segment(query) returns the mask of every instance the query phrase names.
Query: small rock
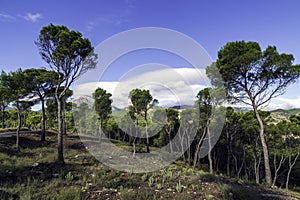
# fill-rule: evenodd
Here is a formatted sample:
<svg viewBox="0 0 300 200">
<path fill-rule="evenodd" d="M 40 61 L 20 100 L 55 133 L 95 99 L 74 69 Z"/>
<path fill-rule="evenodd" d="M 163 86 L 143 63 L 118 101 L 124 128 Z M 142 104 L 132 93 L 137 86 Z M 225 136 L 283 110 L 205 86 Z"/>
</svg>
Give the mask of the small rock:
<svg viewBox="0 0 300 200">
<path fill-rule="evenodd" d="M 37 162 L 33 164 L 32 167 L 36 167 L 40 164 Z"/>
</svg>

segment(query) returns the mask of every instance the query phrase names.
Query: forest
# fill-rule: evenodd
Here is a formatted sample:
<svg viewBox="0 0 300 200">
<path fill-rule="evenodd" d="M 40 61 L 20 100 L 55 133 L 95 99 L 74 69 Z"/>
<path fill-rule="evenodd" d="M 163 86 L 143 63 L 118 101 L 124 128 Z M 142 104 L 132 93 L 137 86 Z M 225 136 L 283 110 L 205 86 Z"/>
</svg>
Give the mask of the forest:
<svg viewBox="0 0 300 200">
<path fill-rule="evenodd" d="M 200 90 L 193 105 L 187 108 L 169 107 L 162 107 L 148 89 L 134 88 L 128 95 L 129 106 L 118 110 L 112 107 L 112 95 L 103 88 L 99 87 L 89 96 L 85 96 L 85 100 L 73 99 L 72 84 L 84 73 L 95 68 L 101 57 L 95 53 L 90 41 L 77 31 L 71 30 L 65 27 L 51 24 L 42 28 L 35 43 L 43 60 L 47 63 L 47 68 L 21 68 L 15 71 L 2 71 L 0 78 L 0 99 L 1 117 L 0 142 L 0 199 L 7 199 L 197 199 L 267 199 L 300 198 L 300 110 L 279 118 L 275 111 L 267 111 L 263 109 L 272 99 L 284 93 L 288 87 L 297 81 L 300 75 L 300 65 L 293 64 L 294 58 L 291 54 L 279 53 L 275 46 L 269 46 L 263 51 L 257 42 L 236 41 L 225 44 L 218 52 L 218 59 L 206 68 L 206 73 L 211 82 L 211 86 Z M 177 153 L 181 156 L 170 165 L 156 172 L 138 174 L 111 169 L 100 162 L 89 153 L 89 148 L 84 146 L 83 136 L 96 140 L 98 145 L 104 145 L 107 139 L 134 157 L 140 153 L 150 153 L 162 148 L 169 153 Z M 30 108 L 39 105 L 39 111 L 34 111 Z M 238 109 L 237 104 L 247 107 L 247 109 Z"/>
</svg>

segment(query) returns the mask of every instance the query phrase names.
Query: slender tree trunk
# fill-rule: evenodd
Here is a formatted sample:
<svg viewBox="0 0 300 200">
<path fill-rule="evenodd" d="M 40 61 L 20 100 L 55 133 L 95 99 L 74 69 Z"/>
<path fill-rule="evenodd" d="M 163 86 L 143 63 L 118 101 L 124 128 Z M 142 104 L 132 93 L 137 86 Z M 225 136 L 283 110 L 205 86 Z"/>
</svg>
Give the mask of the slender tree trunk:
<svg viewBox="0 0 300 200">
<path fill-rule="evenodd" d="M 19 153 L 20 149 L 20 144 L 19 146 L 20 140 L 20 133 L 22 120 L 20 119 L 22 119 L 21 115 L 21 111 L 18 107 L 18 123 L 16 135 L 16 148 Z"/>
<path fill-rule="evenodd" d="M 133 140 L 133 153 L 132 157 L 135 158 L 136 150 L 136 143 L 135 145 L 136 141 L 136 138 L 138 134 L 138 115 L 136 118 L 136 126 L 135 124 L 136 129 L 135 132 L 136 134 Z"/>
<path fill-rule="evenodd" d="M 256 157 L 254 161 L 254 165 L 255 179 L 257 184 L 261 183 L 259 182 L 260 178 L 259 173 L 259 169 L 261 160 L 260 157 L 258 161 L 257 161 Z"/>
<path fill-rule="evenodd" d="M 102 133 L 102 118 L 100 118 L 99 126 L 98 130 L 99 128 L 98 132 L 99 130 L 99 145 L 101 145 Z"/>
<path fill-rule="evenodd" d="M 62 164 L 64 164 L 63 146 L 63 121 L 62 108 L 62 104 L 61 99 L 57 98 L 57 102 L 58 108 L 57 112 L 58 122 L 58 162 Z"/>
<path fill-rule="evenodd" d="M 207 127 L 205 127 L 202 135 L 197 145 L 197 147 L 195 152 L 194 159 L 193 168 L 195 168 L 198 161 L 198 156 L 200 149 L 200 147 L 206 134 L 206 131 Z"/>
<path fill-rule="evenodd" d="M 230 176 L 230 170 L 231 154 L 232 152 L 231 147 L 232 143 L 231 145 L 232 140 L 230 135 L 229 137 L 229 131 L 226 131 L 227 147 L 227 161 L 226 166 L 227 176 Z"/>
<path fill-rule="evenodd" d="M 229 132 L 230 131 L 226 130 L 226 143 L 227 151 L 226 166 L 226 175 L 229 176 L 230 176 L 230 156 L 229 141 Z"/>
<path fill-rule="evenodd" d="M 188 162 L 190 166 L 191 164 L 191 146 L 189 146 L 187 153 L 188 151 Z M 191 144 L 190 141 L 190 136 L 188 133 L 187 138 L 187 144 Z"/>
<path fill-rule="evenodd" d="M 67 135 L 66 127 L 66 123 L 65 108 L 65 103 L 67 102 L 63 102 L 62 105 L 63 105 L 62 112 L 62 123 L 63 131 L 63 135 Z"/>
<path fill-rule="evenodd" d="M 145 113 L 145 117 L 146 129 L 146 145 L 147 153 L 150 153 L 149 142 L 148 129 L 147 114 L 148 113 Z"/>
<path fill-rule="evenodd" d="M 273 180 L 272 187 L 274 187 L 276 183 L 276 181 L 278 177 L 278 173 L 283 163 L 285 162 L 286 158 L 285 159 L 283 154 L 282 153 L 279 163 L 277 167 L 277 161 L 276 156 L 277 158 L 276 154 L 274 154 L 274 158 L 273 160 L 275 171 Z"/>
<path fill-rule="evenodd" d="M 293 156 L 289 155 L 289 168 L 286 179 L 286 183 L 285 185 L 287 186 L 285 186 L 287 190 L 289 187 L 289 182 L 290 176 L 292 169 L 294 166 L 300 155 L 300 153 L 299 151 L 295 157 L 294 161 L 292 163 L 292 157 Z"/>
<path fill-rule="evenodd" d="M 237 172 L 237 177 L 240 178 L 240 176 L 242 169 L 244 165 L 245 160 L 245 150 L 243 154 L 244 154 L 243 156 L 243 160 Z"/>
<path fill-rule="evenodd" d="M 43 98 L 41 98 L 42 112 L 42 120 L 41 135 L 41 141 L 45 141 L 46 132 L 45 123 L 46 118 L 45 117 L 45 105 L 44 105 L 45 103 Z"/>
<path fill-rule="evenodd" d="M 167 130 L 168 138 L 169 138 L 170 152 L 173 153 L 173 148 L 171 140 L 171 130 Z"/>
<path fill-rule="evenodd" d="M 209 164 L 210 168 L 210 173 L 213 174 L 213 162 L 211 154 L 212 147 L 211 146 L 211 136 L 210 131 L 208 126 L 207 129 L 208 143 L 209 150 L 208 155 Z"/>
<path fill-rule="evenodd" d="M 2 113 L 2 127 L 4 130 L 5 126 L 5 107 L 2 107 L 1 111 Z"/>
<path fill-rule="evenodd" d="M 256 183 L 259 184 L 260 182 L 260 168 L 261 158 L 261 154 L 258 156 L 257 150 L 258 142 L 259 141 L 255 140 L 254 155 L 254 170 Z"/>
<path fill-rule="evenodd" d="M 236 175 L 238 176 L 238 161 L 235 155 L 233 155 L 233 158 L 235 162 L 234 163 Z"/>
<path fill-rule="evenodd" d="M 272 179 L 270 165 L 269 161 L 269 157 L 268 148 L 265 140 L 264 131 L 264 127 L 263 122 L 261 118 L 257 109 L 256 105 L 253 105 L 254 110 L 258 123 L 259 123 L 260 131 L 259 133 L 262 146 L 263 154 L 264 158 L 265 176 L 266 181 L 270 186 L 272 183 Z"/>
<path fill-rule="evenodd" d="M 185 134 L 184 130 L 181 130 L 181 127 L 179 131 L 180 131 L 180 138 L 181 152 L 183 159 L 184 162 L 186 162 L 186 157 L 184 149 L 184 134 Z"/>
</svg>

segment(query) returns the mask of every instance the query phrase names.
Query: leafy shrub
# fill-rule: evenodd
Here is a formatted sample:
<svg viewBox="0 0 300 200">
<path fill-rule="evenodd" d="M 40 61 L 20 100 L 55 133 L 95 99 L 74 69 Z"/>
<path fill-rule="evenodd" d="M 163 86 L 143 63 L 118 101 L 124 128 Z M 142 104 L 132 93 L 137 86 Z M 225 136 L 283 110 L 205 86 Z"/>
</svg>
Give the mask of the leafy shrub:
<svg viewBox="0 0 300 200">
<path fill-rule="evenodd" d="M 71 181 L 74 179 L 74 175 L 70 172 L 68 172 L 65 177 L 66 180 Z"/>
<path fill-rule="evenodd" d="M 183 191 L 182 183 L 181 185 L 180 179 L 179 181 L 176 185 L 176 190 L 179 194 L 180 193 Z"/>
</svg>

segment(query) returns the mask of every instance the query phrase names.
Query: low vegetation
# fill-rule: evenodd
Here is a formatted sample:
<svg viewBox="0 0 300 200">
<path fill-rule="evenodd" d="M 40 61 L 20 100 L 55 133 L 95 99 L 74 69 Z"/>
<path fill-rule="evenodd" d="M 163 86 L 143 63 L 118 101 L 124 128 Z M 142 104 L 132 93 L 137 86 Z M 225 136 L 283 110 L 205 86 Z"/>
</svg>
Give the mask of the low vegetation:
<svg viewBox="0 0 300 200">
<path fill-rule="evenodd" d="M 78 136 L 74 135 L 65 136 L 65 158 L 66 164 L 62 165 L 56 162 L 56 134 L 52 133 L 47 133 L 46 142 L 40 142 L 39 136 L 35 134 L 25 135 L 21 137 L 22 150 L 18 152 L 13 148 L 15 137 L 0 139 L 0 199 L 70 199 L 74 200 L 81 199 L 135 199 L 139 200 L 146 199 L 244 199 L 279 199 L 283 197 L 293 199 L 300 198 L 300 194 L 286 190 L 270 189 L 249 182 L 245 182 L 239 179 L 230 178 L 223 175 L 213 175 L 201 169 L 193 169 L 183 161 L 179 161 L 157 172 L 137 174 L 123 172 L 114 170 L 101 164 L 85 149 Z M 125 146 L 125 144 L 119 144 Z"/>
</svg>

